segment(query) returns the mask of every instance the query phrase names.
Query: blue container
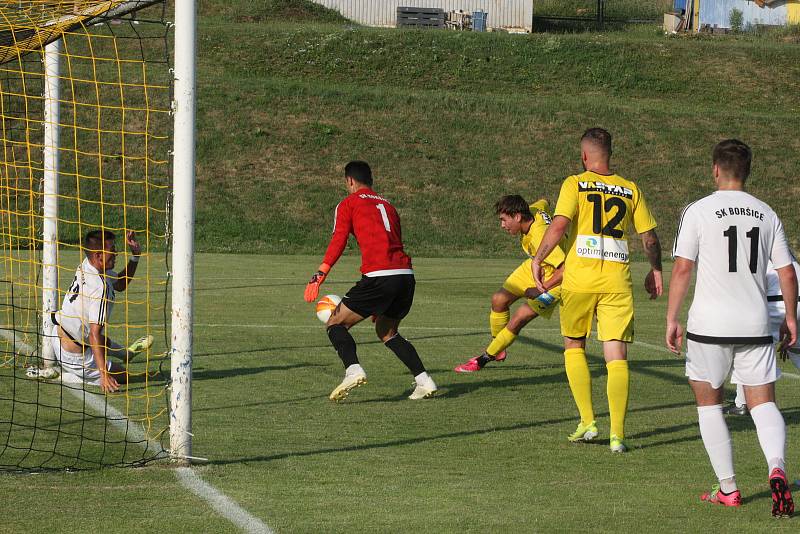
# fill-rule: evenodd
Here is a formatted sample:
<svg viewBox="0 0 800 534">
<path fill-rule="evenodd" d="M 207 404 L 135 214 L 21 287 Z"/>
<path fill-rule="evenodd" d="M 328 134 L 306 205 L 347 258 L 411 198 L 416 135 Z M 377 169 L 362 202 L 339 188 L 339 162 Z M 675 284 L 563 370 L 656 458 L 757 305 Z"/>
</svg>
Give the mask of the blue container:
<svg viewBox="0 0 800 534">
<path fill-rule="evenodd" d="M 686 8 L 686 0 L 674 0 L 673 6 L 673 10 L 679 13 L 685 10 Z"/>
<path fill-rule="evenodd" d="M 483 11 L 476 11 L 472 13 L 472 27 L 473 31 L 480 32 L 486 32 L 487 28 L 487 21 L 488 13 Z"/>
</svg>

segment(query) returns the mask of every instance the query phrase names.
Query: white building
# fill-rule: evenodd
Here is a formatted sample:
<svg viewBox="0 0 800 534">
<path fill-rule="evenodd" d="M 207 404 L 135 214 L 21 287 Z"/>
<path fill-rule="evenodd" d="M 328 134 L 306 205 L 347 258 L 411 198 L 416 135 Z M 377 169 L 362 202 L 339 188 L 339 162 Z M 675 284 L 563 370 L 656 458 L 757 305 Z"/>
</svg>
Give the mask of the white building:
<svg viewBox="0 0 800 534">
<path fill-rule="evenodd" d="M 398 7 L 413 7 L 440 8 L 446 12 L 459 10 L 467 12 L 483 11 L 487 13 L 487 28 L 513 28 L 531 31 L 532 27 L 533 5 L 532 0 L 312 0 L 317 3 L 340 12 L 343 16 L 360 24 L 370 26 L 392 27 L 396 26 L 396 15 Z"/>
</svg>

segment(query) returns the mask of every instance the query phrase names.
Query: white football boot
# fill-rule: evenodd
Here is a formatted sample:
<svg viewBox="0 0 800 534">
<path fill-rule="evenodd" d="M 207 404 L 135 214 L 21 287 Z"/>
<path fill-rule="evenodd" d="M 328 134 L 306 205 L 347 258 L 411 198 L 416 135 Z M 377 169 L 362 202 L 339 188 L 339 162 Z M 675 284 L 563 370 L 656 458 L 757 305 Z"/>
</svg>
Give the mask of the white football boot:
<svg viewBox="0 0 800 534">
<path fill-rule="evenodd" d="M 437 393 L 438 389 L 432 378 L 427 373 L 423 373 L 415 378 L 415 382 L 411 385 L 416 387 L 408 398 L 412 400 L 419 400 L 433 397 Z"/>
<path fill-rule="evenodd" d="M 347 398 L 350 391 L 358 387 L 367 383 L 366 375 L 360 365 L 354 365 L 346 371 L 343 381 L 331 392 L 329 399 L 332 401 L 339 402 Z"/>
</svg>

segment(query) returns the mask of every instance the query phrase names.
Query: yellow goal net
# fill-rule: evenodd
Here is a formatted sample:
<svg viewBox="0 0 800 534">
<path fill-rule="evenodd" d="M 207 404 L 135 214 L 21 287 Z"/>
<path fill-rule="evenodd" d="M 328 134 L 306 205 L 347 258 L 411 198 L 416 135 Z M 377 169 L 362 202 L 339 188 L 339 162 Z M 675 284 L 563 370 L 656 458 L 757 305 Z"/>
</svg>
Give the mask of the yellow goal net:
<svg viewBox="0 0 800 534">
<path fill-rule="evenodd" d="M 163 1 L 34 1 L 0 3 L 0 329 L 0 469 L 25 470 L 137 465 L 166 456 L 162 444 L 168 436 L 168 394 L 169 372 L 167 326 L 169 321 L 168 272 L 172 103 L 171 45 L 172 27 L 166 18 Z M 97 368 L 97 347 L 112 366 L 109 374 L 119 387 L 104 392 Z M 113 271 L 99 258 L 112 241 L 118 253 Z M 105 232 L 100 251 L 86 239 L 94 231 Z M 103 309 L 96 320 L 74 306 L 81 303 L 86 310 Z M 88 291 L 92 280 L 102 285 L 100 295 Z M 91 337 L 91 324 L 98 324 L 103 336 Z M 136 275 L 119 283 L 134 265 Z"/>
</svg>

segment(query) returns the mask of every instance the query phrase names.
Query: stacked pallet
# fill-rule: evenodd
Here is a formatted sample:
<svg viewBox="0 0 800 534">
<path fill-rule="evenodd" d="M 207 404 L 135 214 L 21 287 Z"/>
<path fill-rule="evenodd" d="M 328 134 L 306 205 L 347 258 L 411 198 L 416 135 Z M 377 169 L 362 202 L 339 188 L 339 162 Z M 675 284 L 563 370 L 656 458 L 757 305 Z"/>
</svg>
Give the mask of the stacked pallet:
<svg viewBox="0 0 800 534">
<path fill-rule="evenodd" d="M 397 27 L 428 28 L 444 28 L 446 19 L 444 10 L 436 8 L 407 7 L 401 6 L 397 8 Z"/>
</svg>

